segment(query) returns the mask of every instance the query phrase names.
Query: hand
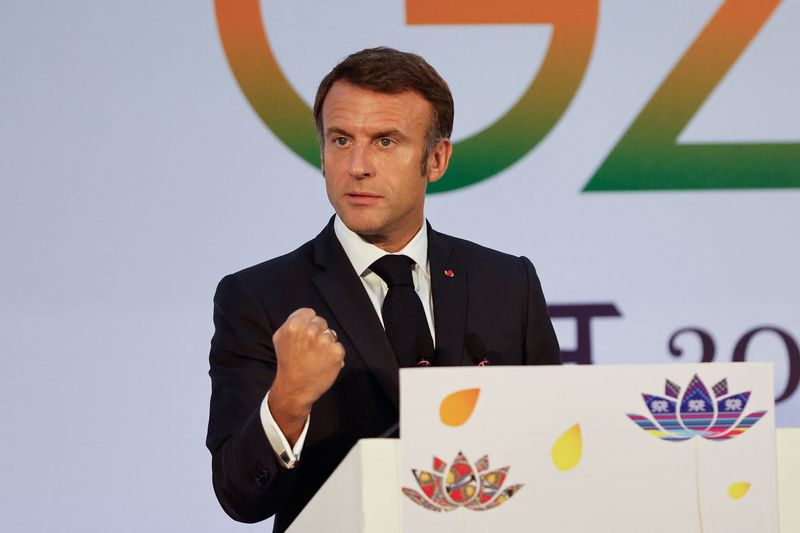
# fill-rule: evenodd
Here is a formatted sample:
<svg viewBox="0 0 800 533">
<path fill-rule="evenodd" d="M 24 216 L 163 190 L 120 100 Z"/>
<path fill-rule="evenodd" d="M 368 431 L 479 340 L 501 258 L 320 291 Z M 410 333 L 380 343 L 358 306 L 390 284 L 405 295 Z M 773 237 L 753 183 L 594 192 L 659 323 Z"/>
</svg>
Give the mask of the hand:
<svg viewBox="0 0 800 533">
<path fill-rule="evenodd" d="M 310 308 L 303 308 L 295 310 L 272 336 L 277 358 L 277 371 L 275 380 L 270 390 L 269 403 L 270 412 L 287 439 L 293 444 L 299 436 L 314 402 L 331 387 L 344 364 L 345 350 L 328 328 L 327 322 Z"/>
</svg>

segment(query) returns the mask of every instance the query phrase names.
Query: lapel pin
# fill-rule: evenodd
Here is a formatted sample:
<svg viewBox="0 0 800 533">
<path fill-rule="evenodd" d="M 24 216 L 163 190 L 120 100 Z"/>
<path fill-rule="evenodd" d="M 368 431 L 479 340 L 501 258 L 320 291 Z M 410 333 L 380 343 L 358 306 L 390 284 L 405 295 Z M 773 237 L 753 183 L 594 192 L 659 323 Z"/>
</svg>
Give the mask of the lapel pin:
<svg viewBox="0 0 800 533">
<path fill-rule="evenodd" d="M 447 270 L 444 270 L 444 275 L 449 278 L 453 278 L 455 274 L 453 270 L 449 269 L 445 269 Z"/>
</svg>

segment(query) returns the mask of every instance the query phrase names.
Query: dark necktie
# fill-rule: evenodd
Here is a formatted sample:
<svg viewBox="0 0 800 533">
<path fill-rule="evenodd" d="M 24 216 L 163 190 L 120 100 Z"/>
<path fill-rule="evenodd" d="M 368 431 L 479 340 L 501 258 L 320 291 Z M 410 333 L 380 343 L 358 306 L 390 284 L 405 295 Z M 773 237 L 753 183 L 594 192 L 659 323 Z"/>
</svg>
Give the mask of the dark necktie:
<svg viewBox="0 0 800 533">
<path fill-rule="evenodd" d="M 411 269 L 415 262 L 405 255 L 386 255 L 371 264 L 370 269 L 384 280 L 389 287 L 382 306 L 382 315 L 386 333 L 401 367 L 416 366 L 421 359 L 432 360 L 433 342 L 422 303 L 414 289 Z"/>
</svg>

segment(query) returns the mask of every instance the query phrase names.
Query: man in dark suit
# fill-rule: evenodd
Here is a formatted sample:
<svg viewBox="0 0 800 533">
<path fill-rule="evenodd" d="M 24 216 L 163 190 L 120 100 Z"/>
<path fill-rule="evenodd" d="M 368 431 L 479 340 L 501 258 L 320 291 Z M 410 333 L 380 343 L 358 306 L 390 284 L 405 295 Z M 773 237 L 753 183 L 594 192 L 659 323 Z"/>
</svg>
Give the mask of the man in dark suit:
<svg viewBox="0 0 800 533">
<path fill-rule="evenodd" d="M 453 106 L 448 86 L 421 57 L 380 47 L 350 55 L 322 81 L 314 106 L 322 148 L 327 193 L 337 215 L 315 239 L 286 255 L 223 278 L 215 295 L 215 330 L 210 355 L 212 394 L 207 445 L 212 454 L 214 489 L 225 511 L 238 521 L 255 522 L 276 514 L 274 530 L 284 531 L 359 438 L 382 436 L 398 422 L 398 367 L 428 364 L 439 366 L 470 365 L 487 359 L 490 364 L 559 364 L 559 350 L 533 264 L 528 261 L 438 233 L 425 224 L 423 211 L 426 185 L 443 177 L 450 159 Z"/>
</svg>

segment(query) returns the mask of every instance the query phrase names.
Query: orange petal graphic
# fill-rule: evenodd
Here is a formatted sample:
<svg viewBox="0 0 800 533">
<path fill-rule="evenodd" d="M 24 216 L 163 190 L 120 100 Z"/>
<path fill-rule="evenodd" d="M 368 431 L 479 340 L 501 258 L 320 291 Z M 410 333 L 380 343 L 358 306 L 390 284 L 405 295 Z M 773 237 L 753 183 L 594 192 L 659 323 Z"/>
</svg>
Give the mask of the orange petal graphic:
<svg viewBox="0 0 800 533">
<path fill-rule="evenodd" d="M 446 425 L 456 427 L 465 423 L 470 417 L 476 405 L 480 391 L 479 387 L 454 392 L 446 396 L 442 401 L 440 407 L 440 420 Z"/>
<path fill-rule="evenodd" d="M 560 436 L 553 446 L 551 456 L 554 464 L 560 471 L 567 471 L 577 466 L 582 456 L 582 438 L 579 424 L 575 424 Z"/>
<path fill-rule="evenodd" d="M 751 484 L 747 482 L 735 482 L 730 485 L 728 490 L 728 494 L 733 500 L 738 500 L 745 496 L 749 489 Z"/>
</svg>

